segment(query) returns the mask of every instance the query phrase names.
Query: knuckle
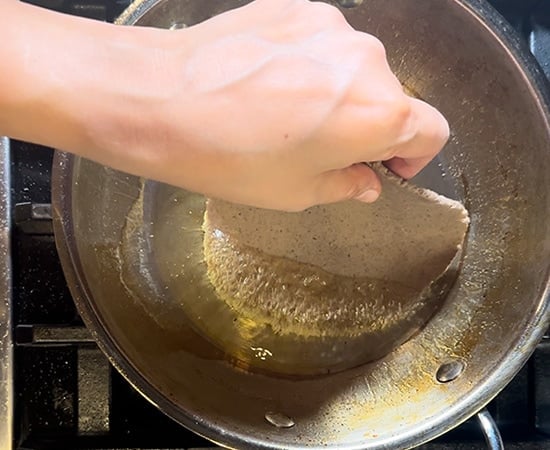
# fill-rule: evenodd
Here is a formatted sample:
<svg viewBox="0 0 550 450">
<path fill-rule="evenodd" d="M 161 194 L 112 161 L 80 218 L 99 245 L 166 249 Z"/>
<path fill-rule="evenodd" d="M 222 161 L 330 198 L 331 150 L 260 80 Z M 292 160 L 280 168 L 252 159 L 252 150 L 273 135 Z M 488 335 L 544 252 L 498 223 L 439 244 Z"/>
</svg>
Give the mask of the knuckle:
<svg viewBox="0 0 550 450">
<path fill-rule="evenodd" d="M 386 54 L 386 50 L 384 44 L 378 38 L 374 36 L 369 34 L 363 33 L 363 37 L 365 44 L 369 48 L 371 52 L 375 53 L 385 58 Z"/>
<path fill-rule="evenodd" d="M 384 44 L 376 37 L 370 34 L 353 30 L 353 34 L 355 45 L 365 54 L 372 58 L 373 56 L 378 57 L 384 59 L 386 58 L 386 50 Z"/>
<path fill-rule="evenodd" d="M 347 170 L 348 176 L 346 182 L 342 186 L 341 194 L 340 198 L 343 200 L 347 200 L 355 198 L 364 192 L 370 187 L 372 187 L 373 183 L 369 175 L 369 171 L 366 166 L 361 163 L 350 166 Z"/>
<path fill-rule="evenodd" d="M 335 24 L 347 23 L 345 18 L 341 11 L 336 7 L 327 3 L 321 1 L 311 3 L 311 13 L 315 15 L 315 20 L 320 20 L 324 22 L 324 23 Z"/>
<path fill-rule="evenodd" d="M 340 196 L 342 200 L 347 200 L 352 199 L 356 197 L 365 190 L 365 186 L 364 186 L 355 179 L 350 177 L 349 181 L 344 185 L 342 187 L 341 196 Z"/>
<path fill-rule="evenodd" d="M 362 190 L 359 185 L 355 184 L 350 184 L 344 191 L 342 196 L 342 200 L 349 200 L 357 197 L 362 191 Z"/>
<path fill-rule="evenodd" d="M 396 99 L 390 102 L 386 109 L 386 116 L 384 121 L 389 130 L 397 139 L 399 143 L 410 140 L 416 133 L 414 125 L 414 115 L 412 105 L 404 95 L 402 98 Z"/>
</svg>

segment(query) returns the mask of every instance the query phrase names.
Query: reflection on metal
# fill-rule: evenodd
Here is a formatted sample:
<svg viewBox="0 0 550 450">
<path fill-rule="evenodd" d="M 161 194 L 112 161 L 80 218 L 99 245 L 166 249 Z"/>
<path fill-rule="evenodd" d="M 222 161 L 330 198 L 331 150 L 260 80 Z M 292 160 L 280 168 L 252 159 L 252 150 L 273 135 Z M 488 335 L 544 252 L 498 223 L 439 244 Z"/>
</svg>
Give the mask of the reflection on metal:
<svg viewBox="0 0 550 450">
<path fill-rule="evenodd" d="M 445 383 L 453 381 L 461 375 L 465 367 L 465 363 L 459 360 L 454 360 L 441 365 L 438 370 L 436 374 L 437 380 L 441 383 Z"/>
<path fill-rule="evenodd" d="M 63 327 L 49 326 L 27 325 L 17 325 L 15 329 L 15 341 L 16 345 L 28 346 L 31 345 L 45 345 L 49 346 L 56 345 L 62 345 L 95 343 L 89 331 L 84 327 Z"/>
<path fill-rule="evenodd" d="M 11 277 L 10 240 L 10 179 L 9 172 L 10 168 L 9 143 L 7 138 L 0 137 L 0 155 L 2 159 L 0 165 L 0 266 L 0 449 L 8 449 L 12 447 L 13 387 L 13 353 L 11 337 Z"/>
<path fill-rule="evenodd" d="M 182 29 L 187 27 L 187 25 L 185 23 L 181 22 L 176 22 L 172 24 L 169 29 L 172 30 Z"/>
<path fill-rule="evenodd" d="M 109 414 L 110 384 L 105 380 L 110 380 L 109 372 L 110 368 L 109 362 L 99 349 L 95 348 L 81 348 L 78 352 L 78 430 L 80 434 L 88 434 L 107 433 L 110 427 Z"/>
<path fill-rule="evenodd" d="M 477 417 L 482 429 L 487 445 L 490 450 L 504 450 L 504 445 L 500 433 L 496 424 L 490 413 L 489 413 L 487 409 L 483 409 L 482 411 L 478 413 Z"/>
<path fill-rule="evenodd" d="M 278 428 L 292 428 L 295 424 L 294 420 L 286 415 L 278 412 L 267 412 L 265 415 L 265 419 L 272 425 Z"/>
<path fill-rule="evenodd" d="M 338 4 L 343 7 L 346 8 L 351 8 L 356 7 L 362 4 L 363 2 L 363 0 L 338 0 Z"/>
<path fill-rule="evenodd" d="M 16 204 L 14 210 L 14 221 L 18 229 L 27 234 L 46 234 L 48 235 L 53 234 L 52 223 L 51 204 L 46 204 L 25 202 Z"/>
</svg>

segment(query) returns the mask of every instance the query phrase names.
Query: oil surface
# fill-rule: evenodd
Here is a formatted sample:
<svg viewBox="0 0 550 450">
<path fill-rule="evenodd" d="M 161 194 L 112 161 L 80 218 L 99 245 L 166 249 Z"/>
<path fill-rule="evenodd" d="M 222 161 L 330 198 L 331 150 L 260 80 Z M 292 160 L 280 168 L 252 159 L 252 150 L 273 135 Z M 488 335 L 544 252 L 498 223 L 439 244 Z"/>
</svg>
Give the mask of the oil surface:
<svg viewBox="0 0 550 450">
<path fill-rule="evenodd" d="M 177 308 L 200 336 L 223 351 L 229 361 L 243 368 L 287 375 L 314 375 L 343 370 L 382 357 L 417 332 L 434 312 L 434 298 L 422 300 L 419 290 L 381 280 L 351 278 L 343 280 L 314 267 L 279 258 L 257 254 L 252 261 L 240 261 L 241 267 L 228 267 L 224 273 L 245 274 L 238 283 L 257 277 L 264 279 L 262 292 L 250 292 L 246 295 L 220 289 L 220 283 L 210 283 L 220 273 L 208 267 L 204 249 L 205 236 L 204 227 L 205 200 L 203 196 L 156 183 L 146 181 L 128 216 L 119 253 L 122 266 L 122 276 L 125 286 L 161 326 L 174 330 L 181 325 L 182 315 L 173 313 Z M 452 196 L 453 187 L 446 183 L 435 163 L 424 175 L 426 180 L 434 179 L 439 191 Z M 273 296 L 287 288 L 294 293 L 290 315 Z M 364 299 L 357 311 L 347 308 L 346 300 L 360 294 Z M 270 267 L 283 265 L 283 277 L 270 277 Z M 225 240 L 214 231 L 206 240 L 221 245 Z"/>
</svg>

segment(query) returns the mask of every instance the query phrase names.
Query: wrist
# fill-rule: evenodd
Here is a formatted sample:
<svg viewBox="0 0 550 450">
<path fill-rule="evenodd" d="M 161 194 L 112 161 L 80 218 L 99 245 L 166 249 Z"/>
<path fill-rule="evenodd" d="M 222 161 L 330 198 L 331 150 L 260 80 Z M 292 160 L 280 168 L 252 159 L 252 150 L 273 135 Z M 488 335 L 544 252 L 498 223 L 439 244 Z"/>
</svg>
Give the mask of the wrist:
<svg viewBox="0 0 550 450">
<path fill-rule="evenodd" d="M 72 112 L 82 139 L 80 154 L 120 169 L 131 171 L 133 165 L 141 166 L 156 156 L 156 147 L 158 136 L 153 133 L 155 125 L 163 115 L 165 109 L 171 98 L 171 92 L 176 81 L 174 58 L 175 49 L 172 43 L 171 32 L 135 27 L 112 27 L 108 40 L 103 34 L 95 45 L 102 54 L 91 54 L 82 66 L 95 68 L 93 72 L 84 74 L 77 70 L 71 83 L 88 94 L 74 99 Z M 68 92 L 68 96 L 72 97 L 73 93 Z"/>
</svg>

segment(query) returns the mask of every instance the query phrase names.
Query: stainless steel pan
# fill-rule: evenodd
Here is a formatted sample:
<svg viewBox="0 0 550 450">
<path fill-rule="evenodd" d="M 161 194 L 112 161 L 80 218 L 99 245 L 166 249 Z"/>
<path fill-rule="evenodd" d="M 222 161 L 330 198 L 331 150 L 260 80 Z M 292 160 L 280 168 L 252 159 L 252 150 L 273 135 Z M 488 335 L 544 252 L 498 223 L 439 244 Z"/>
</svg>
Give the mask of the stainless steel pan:
<svg viewBox="0 0 550 450">
<path fill-rule="evenodd" d="M 477 412 L 499 392 L 522 366 L 547 327 L 550 259 L 550 121 L 548 89 L 542 74 L 501 17 L 481 0 L 366 0 L 343 10 L 353 27 L 375 34 L 386 44 L 391 65 L 403 83 L 419 96 L 438 107 L 451 122 L 452 140 L 420 182 L 465 202 L 472 218 L 458 279 L 438 312 L 417 335 L 381 360 L 328 376 L 293 380 L 244 371 L 225 361 L 223 352 L 203 339 L 161 291 L 164 281 L 152 240 L 168 214 L 159 198 L 193 199 L 186 192 L 133 177 L 66 154 L 57 154 L 54 166 L 53 193 L 56 238 L 65 273 L 81 314 L 110 360 L 139 391 L 179 423 L 225 446 L 236 448 L 297 449 L 309 448 L 380 449 L 413 447 L 445 432 Z M 136 2 L 121 18 L 119 23 L 174 28 L 189 25 L 246 2 L 227 0 L 144 0 Z M 120 248 L 130 229 L 135 237 L 133 257 Z M 142 211 L 130 221 L 137 201 L 142 201 Z"/>
</svg>

